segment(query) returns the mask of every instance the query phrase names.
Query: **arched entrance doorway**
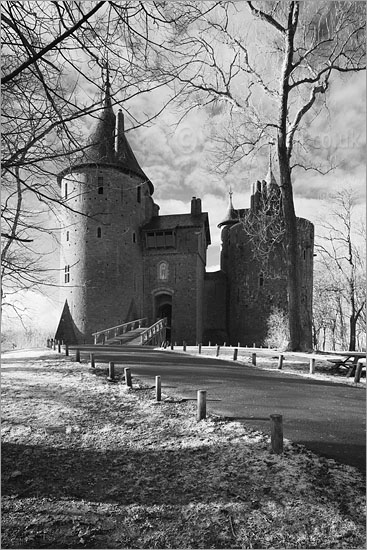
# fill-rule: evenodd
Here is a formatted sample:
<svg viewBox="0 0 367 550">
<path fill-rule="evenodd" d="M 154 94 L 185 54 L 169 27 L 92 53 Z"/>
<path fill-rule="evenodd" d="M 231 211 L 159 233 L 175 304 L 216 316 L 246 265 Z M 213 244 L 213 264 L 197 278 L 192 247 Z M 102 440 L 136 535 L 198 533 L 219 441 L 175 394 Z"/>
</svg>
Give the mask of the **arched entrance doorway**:
<svg viewBox="0 0 367 550">
<path fill-rule="evenodd" d="M 171 341 L 172 327 L 172 296 L 168 294 L 160 294 L 155 297 L 155 303 L 156 319 L 168 318 L 167 319 L 166 336 L 166 340 L 170 342 Z"/>
</svg>

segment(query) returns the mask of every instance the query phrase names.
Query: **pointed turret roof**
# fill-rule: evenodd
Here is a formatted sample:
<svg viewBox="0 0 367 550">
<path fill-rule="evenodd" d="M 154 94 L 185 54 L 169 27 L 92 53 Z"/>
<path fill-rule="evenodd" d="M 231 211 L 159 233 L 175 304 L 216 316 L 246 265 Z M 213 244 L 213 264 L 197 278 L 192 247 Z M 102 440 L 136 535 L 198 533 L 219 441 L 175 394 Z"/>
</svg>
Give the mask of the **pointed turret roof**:
<svg viewBox="0 0 367 550">
<path fill-rule="evenodd" d="M 132 173 L 139 176 L 143 181 L 148 183 L 152 195 L 154 191 L 154 186 L 141 168 L 129 144 L 124 131 L 124 119 L 121 109 L 118 114 L 117 139 L 117 151 L 115 148 L 116 124 L 116 117 L 113 110 L 111 96 L 111 88 L 108 73 L 107 71 L 107 76 L 103 104 L 103 108 L 97 123 L 88 141 L 88 146 L 81 157 L 78 162 L 62 171 L 58 176 L 59 183 L 66 174 L 72 172 L 77 169 L 91 164 L 101 166 L 110 166 L 124 172 Z"/>
<path fill-rule="evenodd" d="M 265 178 L 265 180 L 269 187 L 270 186 L 277 185 L 277 182 L 273 173 L 272 168 L 271 149 L 271 147 L 269 147 L 269 166 L 267 174 Z"/>
<path fill-rule="evenodd" d="M 232 197 L 233 193 L 230 189 L 229 194 L 229 203 L 227 211 L 223 221 L 220 222 L 217 227 L 219 228 L 226 225 L 232 225 L 238 223 L 239 220 L 238 211 L 234 209 L 232 201 Z"/>
</svg>

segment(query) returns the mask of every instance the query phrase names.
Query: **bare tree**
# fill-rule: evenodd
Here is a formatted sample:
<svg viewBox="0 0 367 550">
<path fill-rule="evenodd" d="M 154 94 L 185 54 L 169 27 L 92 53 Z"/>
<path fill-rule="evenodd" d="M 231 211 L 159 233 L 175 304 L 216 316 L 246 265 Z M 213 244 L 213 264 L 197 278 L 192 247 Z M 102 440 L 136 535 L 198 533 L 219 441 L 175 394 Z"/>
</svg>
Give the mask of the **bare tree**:
<svg viewBox="0 0 367 550">
<path fill-rule="evenodd" d="M 251 17 L 245 14 L 242 3 L 224 3 L 194 26 L 188 26 L 171 44 L 181 43 L 179 55 L 164 52 L 157 58 L 155 70 L 175 77 L 176 86 L 181 86 L 180 100 L 186 110 L 204 106 L 211 109 L 214 119 L 218 112 L 228 114 L 224 124 L 217 127 L 216 138 L 221 148 L 221 153 L 216 151 L 216 165 L 226 171 L 235 163 L 258 152 L 272 137 L 276 137 L 283 211 L 285 224 L 285 241 L 287 261 L 288 298 L 290 331 L 290 350 L 311 348 L 309 338 L 311 327 L 304 331 L 301 324 L 299 267 L 297 253 L 297 227 L 293 196 L 292 173 L 295 168 L 329 170 L 306 161 L 303 151 L 306 147 L 301 131 L 309 126 L 325 104 L 332 75 L 365 70 L 365 4 L 352 2 L 309 2 L 285 1 L 269 3 L 248 1 L 246 5 L 251 15 L 258 24 L 251 27 Z"/>
<path fill-rule="evenodd" d="M 321 224 L 324 234 L 319 236 L 317 248 L 323 268 L 327 277 L 328 283 L 324 291 L 328 293 L 332 292 L 339 323 L 341 340 L 344 345 L 344 316 L 348 319 L 348 332 L 349 336 L 348 349 L 355 350 L 357 342 L 357 329 L 358 323 L 366 307 L 365 249 L 364 251 L 365 242 L 362 236 L 365 232 L 360 230 L 358 220 L 355 219 L 355 207 L 357 203 L 356 193 L 348 188 L 335 194 L 332 201 L 333 205 L 330 214 L 330 220 Z"/>
<path fill-rule="evenodd" d="M 56 216 L 60 206 L 70 208 L 59 195 L 55 176 L 67 163 L 72 164 L 91 143 L 86 142 L 86 126 L 90 117 L 96 117 L 103 106 L 101 99 L 108 68 L 112 83 L 111 99 L 113 104 L 118 104 L 129 117 L 134 128 L 147 123 L 153 118 L 141 113 L 135 115 L 127 105 L 139 94 L 143 94 L 164 86 L 168 78 L 162 75 L 154 79 L 144 69 L 152 54 L 166 48 L 169 34 L 201 15 L 195 6 L 179 14 L 156 3 L 126 2 L 75 2 L 67 0 L 59 2 L 31 1 L 20 2 L 12 0 L 1 2 L 2 24 L 2 180 L 3 184 L 2 203 L 3 228 L 2 232 L 3 304 L 18 290 L 53 283 L 39 253 L 39 232 L 51 231 L 52 227 L 39 212 L 51 213 Z M 173 98 L 168 98 L 153 116 L 158 116 Z"/>
</svg>

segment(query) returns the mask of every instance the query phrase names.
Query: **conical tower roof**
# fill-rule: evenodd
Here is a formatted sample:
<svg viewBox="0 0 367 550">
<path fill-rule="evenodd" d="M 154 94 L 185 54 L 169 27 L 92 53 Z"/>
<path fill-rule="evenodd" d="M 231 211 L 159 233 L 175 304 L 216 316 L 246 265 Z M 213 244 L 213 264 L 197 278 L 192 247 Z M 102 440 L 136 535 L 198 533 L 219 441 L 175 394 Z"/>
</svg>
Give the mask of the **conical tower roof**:
<svg viewBox="0 0 367 550">
<path fill-rule="evenodd" d="M 234 209 L 232 201 L 232 196 L 233 194 L 231 190 L 229 193 L 229 203 L 227 211 L 225 216 L 223 220 L 218 224 L 218 228 L 219 228 L 226 225 L 232 225 L 236 224 L 239 220 L 238 216 L 238 212 Z"/>
<path fill-rule="evenodd" d="M 272 170 L 271 147 L 270 149 L 269 147 L 269 166 L 267 174 L 265 178 L 265 180 L 269 187 L 270 186 L 276 186 L 278 185 Z"/>
<path fill-rule="evenodd" d="M 117 137 L 117 152 L 115 148 L 116 126 L 116 117 L 113 110 L 111 96 L 111 88 L 108 75 L 107 76 L 103 106 L 103 108 L 97 123 L 88 141 L 88 146 L 78 161 L 73 165 L 68 167 L 58 175 L 58 179 L 59 183 L 66 174 L 72 172 L 77 169 L 89 165 L 105 166 L 107 165 L 124 172 L 132 173 L 140 177 L 143 181 L 148 183 L 152 195 L 154 191 L 154 186 L 141 168 L 129 144 L 124 131 L 124 119 L 121 109 L 118 114 Z"/>
</svg>

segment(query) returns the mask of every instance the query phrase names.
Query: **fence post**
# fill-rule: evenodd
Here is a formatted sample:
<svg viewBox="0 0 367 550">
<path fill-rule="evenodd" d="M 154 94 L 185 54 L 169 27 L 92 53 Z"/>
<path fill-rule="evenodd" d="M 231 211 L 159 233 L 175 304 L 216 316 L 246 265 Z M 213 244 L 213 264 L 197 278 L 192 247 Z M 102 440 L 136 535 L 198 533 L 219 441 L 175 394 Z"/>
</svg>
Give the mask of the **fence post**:
<svg viewBox="0 0 367 550">
<path fill-rule="evenodd" d="M 256 366 L 256 353 L 252 353 L 252 364 Z"/>
<path fill-rule="evenodd" d="M 76 349 L 75 361 L 80 363 L 81 361 L 80 354 L 80 350 L 78 349 Z"/>
<path fill-rule="evenodd" d="M 198 390 L 197 393 L 197 421 L 199 421 L 206 418 L 206 390 Z"/>
<path fill-rule="evenodd" d="M 109 362 L 109 371 L 108 380 L 111 381 L 115 380 L 114 363 L 115 362 Z"/>
<path fill-rule="evenodd" d="M 67 343 L 65 343 L 65 356 L 67 356 L 68 358 L 69 354 L 69 347 Z"/>
<path fill-rule="evenodd" d="M 315 358 L 311 358 L 310 360 L 309 371 L 310 374 L 314 374 L 315 372 Z"/>
<path fill-rule="evenodd" d="M 280 455 L 283 451 L 283 434 L 282 415 L 275 414 L 270 415 L 271 423 L 271 447 L 273 452 Z"/>
<path fill-rule="evenodd" d="M 202 345 L 200 342 L 198 345 L 198 353 L 201 354 L 201 349 Z"/>
<path fill-rule="evenodd" d="M 236 347 L 234 350 L 233 357 L 234 362 L 236 359 L 237 361 L 238 350 Z"/>
<path fill-rule="evenodd" d="M 156 376 L 155 378 L 156 384 L 156 401 L 161 401 L 161 378 L 160 376 Z"/>
<path fill-rule="evenodd" d="M 253 348 L 256 348 L 256 343 L 253 343 Z"/>
<path fill-rule="evenodd" d="M 358 383 L 360 380 L 363 365 L 361 361 L 357 362 L 355 374 L 354 381 L 354 383 Z"/>
<path fill-rule="evenodd" d="M 93 353 L 90 353 L 90 364 L 91 368 L 95 368 L 95 357 Z"/>
<path fill-rule="evenodd" d="M 53 349 L 55 352 L 56 348 L 56 341 L 57 340 L 53 339 Z"/>
<path fill-rule="evenodd" d="M 172 350 L 174 350 L 174 346 L 172 342 L 170 348 Z"/>
<path fill-rule="evenodd" d="M 217 345 L 216 348 L 216 357 L 218 357 L 220 352 L 220 345 Z"/>
<path fill-rule="evenodd" d="M 278 363 L 278 367 L 276 367 L 280 370 L 282 369 L 283 365 L 284 356 L 283 355 L 279 355 Z"/>
<path fill-rule="evenodd" d="M 226 342 L 224 342 L 223 347 L 226 347 L 227 343 L 226 345 Z"/>
<path fill-rule="evenodd" d="M 59 339 L 57 342 L 58 350 L 59 355 L 61 352 L 61 343 Z"/>
<path fill-rule="evenodd" d="M 129 368 L 125 368 L 124 370 L 125 378 L 125 382 L 128 387 L 132 388 L 132 382 L 131 373 L 131 369 Z"/>
<path fill-rule="evenodd" d="M 47 339 L 47 348 L 51 347 L 50 346 L 50 341 L 51 340 Z"/>
<path fill-rule="evenodd" d="M 186 343 L 187 342 L 183 341 L 183 351 L 186 352 Z"/>
<path fill-rule="evenodd" d="M 211 347 L 211 341 L 208 342 L 209 347 Z"/>
</svg>

